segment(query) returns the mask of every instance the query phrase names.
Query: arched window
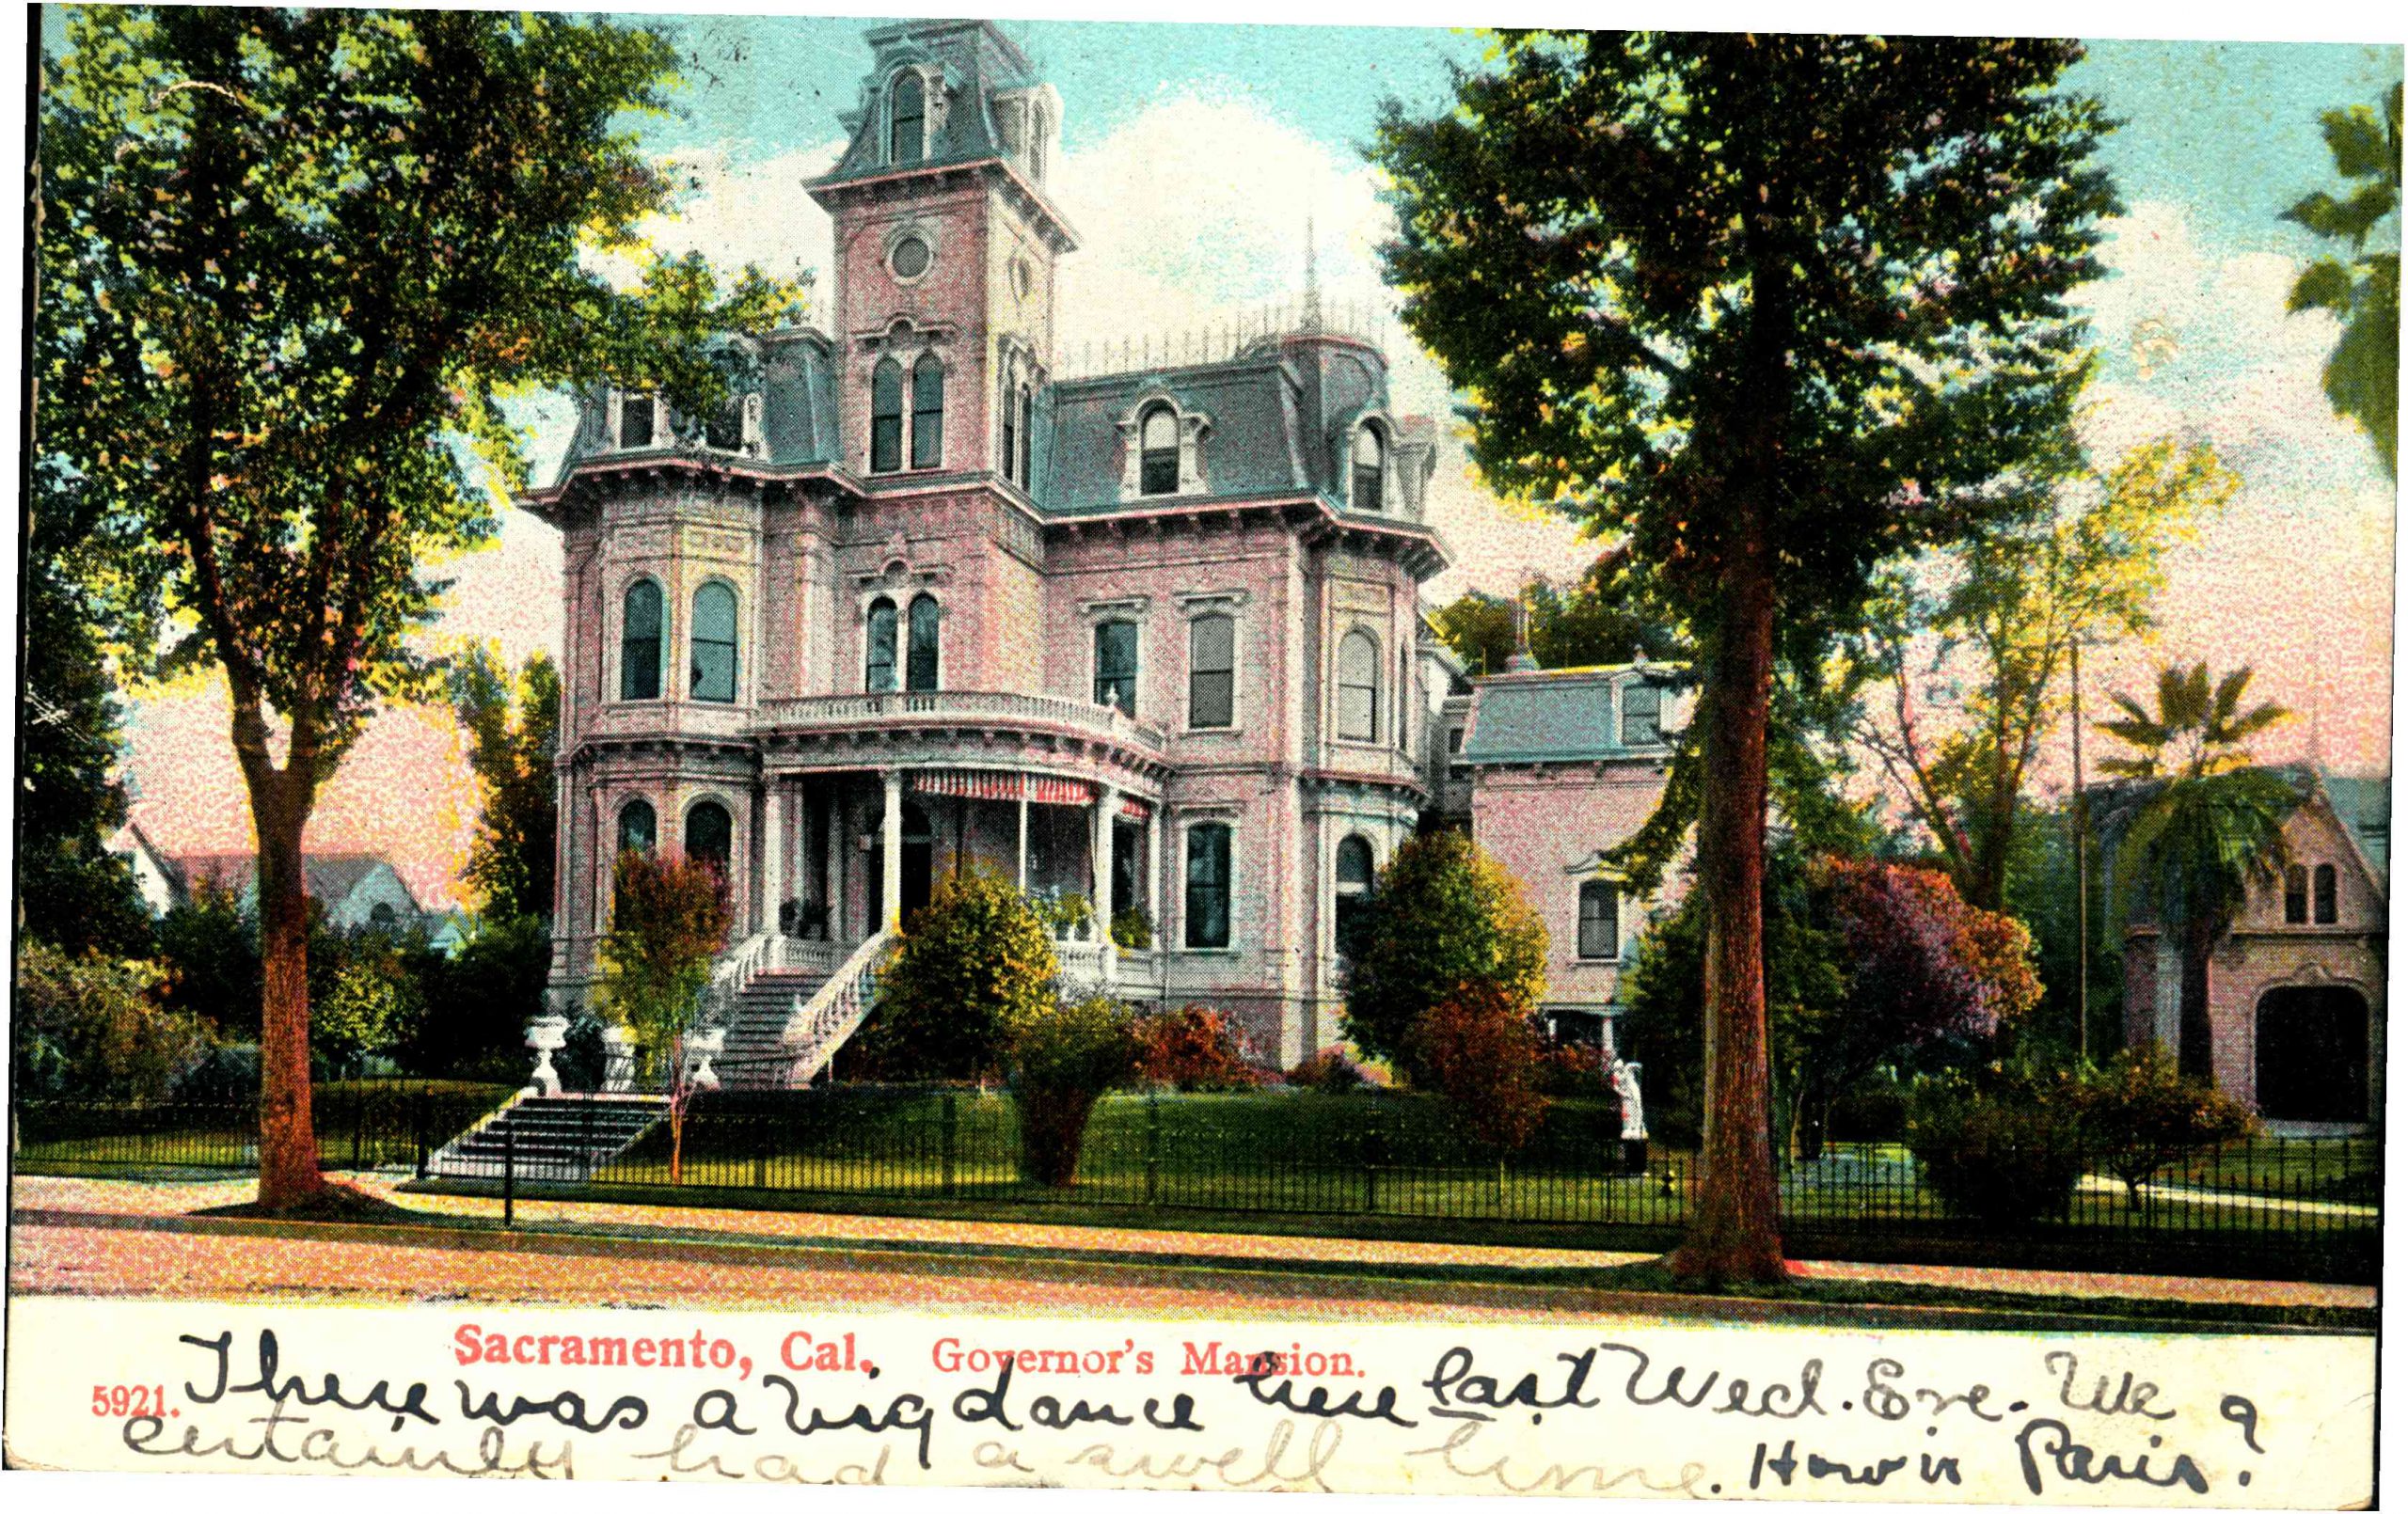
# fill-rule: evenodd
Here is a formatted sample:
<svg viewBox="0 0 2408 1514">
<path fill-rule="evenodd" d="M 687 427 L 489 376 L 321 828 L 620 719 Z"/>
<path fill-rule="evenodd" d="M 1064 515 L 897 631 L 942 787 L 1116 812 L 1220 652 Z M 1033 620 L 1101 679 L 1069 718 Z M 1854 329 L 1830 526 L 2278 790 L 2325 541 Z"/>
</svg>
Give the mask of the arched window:
<svg viewBox="0 0 2408 1514">
<path fill-rule="evenodd" d="M 2332 864 L 2319 864 L 2314 871 L 2314 923 L 2330 924 L 2337 923 L 2337 872 Z"/>
<path fill-rule="evenodd" d="M 881 359 L 874 371 L 872 385 L 870 468 L 874 473 L 897 471 L 902 466 L 902 377 L 900 366 L 892 359 Z"/>
<path fill-rule="evenodd" d="M 1578 896 L 1577 955 L 1584 959 L 1614 959 L 1620 956 L 1619 891 L 1616 885 L 1608 881 L 1591 881 L 1581 884 Z"/>
<path fill-rule="evenodd" d="M 723 878 L 729 875 L 732 856 L 732 821 L 728 811 L 716 801 L 705 800 L 693 806 L 686 816 L 684 848 L 686 860 L 707 863 Z"/>
<path fill-rule="evenodd" d="M 868 611 L 864 688 L 868 693 L 893 692 L 897 686 L 897 609 L 891 599 L 882 596 L 873 601 Z"/>
<path fill-rule="evenodd" d="M 906 687 L 910 692 L 933 692 L 939 688 L 940 658 L 940 607 L 933 596 L 924 593 L 911 600 L 909 615 L 910 639 Z"/>
<path fill-rule="evenodd" d="M 1001 425 L 1001 438 L 999 470 L 1006 481 L 1025 483 L 1017 471 L 1019 454 L 1018 436 L 1019 413 L 1017 399 L 1008 374 L 1003 382 L 999 403 Z"/>
<path fill-rule="evenodd" d="M 1384 445 L 1377 429 L 1367 422 L 1357 428 L 1352 449 L 1353 471 L 1353 505 L 1357 510 L 1375 513 L 1383 510 Z"/>
<path fill-rule="evenodd" d="M 1190 623 L 1191 661 L 1188 722 L 1190 729 L 1223 729 L 1234 725 L 1234 619 L 1225 615 L 1202 615 Z"/>
<path fill-rule="evenodd" d="M 1375 639 L 1369 632 L 1358 628 L 1347 634 L 1340 645 L 1338 680 L 1338 735 L 1342 739 L 1357 741 L 1377 740 L 1379 692 L 1379 654 Z"/>
<path fill-rule="evenodd" d="M 387 931 L 397 923 L 397 915 L 391 904 L 378 901 L 370 910 L 369 924 L 373 928 Z"/>
<path fill-rule="evenodd" d="M 1133 621 L 1108 621 L 1096 625 L 1094 639 L 1094 701 L 1099 704 L 1111 704 L 1129 716 L 1136 713 L 1138 627 Z"/>
<path fill-rule="evenodd" d="M 941 362 L 932 355 L 923 355 L 914 366 L 912 377 L 912 467 L 928 468 L 942 465 L 943 450 L 944 372 Z"/>
<path fill-rule="evenodd" d="M 639 798 L 628 802 L 620 810 L 618 819 L 618 851 L 623 852 L 632 851 L 648 854 L 655 848 L 657 837 L 657 816 L 654 808 L 648 801 Z"/>
<path fill-rule="evenodd" d="M 1183 914 L 1185 945 L 1192 949 L 1226 948 L 1230 941 L 1230 827 L 1218 823 L 1199 823 L 1187 830 L 1186 889 Z"/>
<path fill-rule="evenodd" d="M 918 71 L 908 71 L 898 75 L 892 91 L 890 111 L 889 163 L 897 165 L 920 162 L 925 155 L 925 85 Z"/>
<path fill-rule="evenodd" d="M 1374 868 L 1371 846 L 1365 837 L 1351 835 L 1339 841 L 1335 859 L 1335 947 L 1340 956 L 1353 959 L 1372 893 Z"/>
<path fill-rule="evenodd" d="M 1020 427 L 1020 444 L 1018 479 L 1023 487 L 1033 487 L 1034 414 L 1033 387 L 1023 382 L 1019 393 Z"/>
<path fill-rule="evenodd" d="M 1180 483 L 1180 450 L 1179 421 L 1174 409 L 1165 403 L 1149 407 L 1140 423 L 1140 493 L 1150 496 L 1178 493 Z"/>
<path fill-rule="evenodd" d="M 1662 738 L 1660 727 L 1661 698 L 1659 689 L 1643 683 L 1630 683 L 1622 688 L 1621 746 L 1631 747 L 1659 744 Z"/>
<path fill-rule="evenodd" d="M 2305 924 L 2309 923 L 2308 874 L 2305 866 L 2293 865 L 2287 868 L 2285 875 L 2284 917 L 2286 924 Z"/>
<path fill-rule="evenodd" d="M 621 665 L 621 696 L 622 700 L 654 700 L 660 696 L 663 598 L 659 586 L 649 578 L 640 579 L 628 587 L 623 598 Z"/>
<path fill-rule="evenodd" d="M 690 661 L 689 695 L 696 701 L 732 702 L 737 699 L 737 597 L 734 590 L 722 582 L 706 582 L 695 591 L 689 637 Z"/>
</svg>

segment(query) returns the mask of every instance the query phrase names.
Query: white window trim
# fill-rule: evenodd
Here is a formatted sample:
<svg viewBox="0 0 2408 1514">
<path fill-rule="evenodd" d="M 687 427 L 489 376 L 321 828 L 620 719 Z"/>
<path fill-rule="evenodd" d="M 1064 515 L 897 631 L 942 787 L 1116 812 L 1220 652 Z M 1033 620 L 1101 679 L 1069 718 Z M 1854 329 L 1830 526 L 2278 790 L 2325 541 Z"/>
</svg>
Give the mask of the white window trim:
<svg viewBox="0 0 2408 1514">
<path fill-rule="evenodd" d="M 1215 737 L 1243 735 L 1244 728 L 1246 684 L 1244 675 L 1243 634 L 1247 621 L 1241 609 L 1251 597 L 1244 590 L 1217 594 L 1180 594 L 1180 606 L 1185 624 L 1184 664 L 1188 674 L 1180 693 L 1182 733 Z M 1224 726 L 1197 726 L 1194 722 L 1195 622 L 1214 615 L 1226 616 L 1231 623 L 1230 723 Z"/>
<path fill-rule="evenodd" d="M 626 572 L 615 588 L 610 617 L 610 633 L 606 641 L 608 703 L 625 706 L 642 706 L 673 702 L 673 680 L 669 675 L 672 653 L 677 646 L 678 618 L 674 616 L 675 603 L 660 572 L 646 568 Z M 626 597 L 636 583 L 648 580 L 653 583 L 662 597 L 658 691 L 652 699 L 627 698 L 624 693 Z"/>
<path fill-rule="evenodd" d="M 730 828 L 729 888 L 734 895 L 740 887 L 737 880 L 747 874 L 747 816 L 749 806 L 739 803 L 734 795 L 721 789 L 705 787 L 693 790 L 679 802 L 677 811 L 676 855 L 682 860 L 688 858 L 686 838 L 692 812 L 705 802 L 717 803 L 729 817 Z M 656 855 L 660 847 L 659 838 L 656 835 Z"/>
<path fill-rule="evenodd" d="M 1339 462 L 1340 465 L 1341 497 L 1345 511 L 1388 518 L 1409 518 L 1402 509 L 1398 485 L 1396 452 L 1397 426 L 1385 409 L 1361 412 L 1345 429 L 1339 439 Z M 1354 449 L 1358 436 L 1367 429 L 1371 431 L 1381 445 L 1381 508 L 1375 512 L 1358 512 L 1354 502 Z"/>
<path fill-rule="evenodd" d="M 1624 945 L 1628 933 L 1624 927 L 1629 895 L 1618 880 L 1593 874 L 1579 879 L 1574 900 L 1573 959 L 1575 963 L 1600 966 L 1624 964 Z M 1614 903 L 1614 939 L 1612 952 L 1606 955 L 1591 955 L 1581 952 L 1582 897 L 1591 886 L 1602 886 L 1609 890 Z"/>
<path fill-rule="evenodd" d="M 689 702 L 728 708 L 748 707 L 752 702 L 750 697 L 750 677 L 752 658 L 748 654 L 745 629 L 749 600 L 742 587 L 725 572 L 705 572 L 696 580 L 688 597 L 689 610 L 683 645 L 688 654 L 684 660 L 688 688 L 684 696 Z M 691 695 L 690 689 L 693 653 L 692 627 L 695 619 L 690 605 L 705 586 L 714 583 L 724 585 L 735 598 L 735 638 L 736 686 L 730 701 L 704 700 Z"/>
<path fill-rule="evenodd" d="M 1141 695 L 1148 662 L 1146 641 L 1145 598 L 1140 596 L 1134 599 L 1104 602 L 1090 602 L 1081 607 L 1088 627 L 1087 637 L 1090 669 L 1087 689 L 1091 699 L 1095 685 L 1101 676 L 1101 651 L 1097 636 L 1105 624 L 1127 623 L 1134 629 L 1134 665 L 1131 671 L 1131 682 Z"/>
<path fill-rule="evenodd" d="M 649 391 L 635 394 L 613 387 L 610 392 L 608 409 L 610 448 L 613 451 L 649 451 L 666 449 L 662 433 L 673 431 L 668 424 L 669 411 L 659 393 Z M 654 408 L 654 436 L 643 448 L 631 448 L 623 440 L 624 401 L 630 397 L 650 401 Z"/>
<path fill-rule="evenodd" d="M 922 63 L 907 63 L 893 70 L 880 95 L 879 161 L 886 167 L 911 167 L 929 164 L 937 138 L 942 134 L 948 112 L 942 66 Z M 904 74 L 916 72 L 923 84 L 921 150 L 918 159 L 898 163 L 894 154 L 894 107 L 896 89 Z"/>
<path fill-rule="evenodd" d="M 1385 749 L 1386 744 L 1382 739 L 1382 689 L 1386 681 L 1384 676 L 1382 639 L 1375 626 L 1368 620 L 1351 619 L 1339 627 L 1334 645 L 1339 655 L 1332 658 L 1327 688 L 1329 738 L 1333 744 L 1362 749 Z M 1372 645 L 1373 700 L 1371 732 L 1368 737 L 1348 736 L 1339 730 L 1339 701 L 1342 690 L 1342 657 L 1347 641 L 1358 634 L 1368 637 Z"/>
<path fill-rule="evenodd" d="M 1120 486 L 1120 502 L 1133 504 L 1201 496 L 1209 491 L 1202 456 L 1202 443 L 1212 433 L 1213 421 L 1207 412 L 1186 409 L 1168 391 L 1154 387 L 1140 395 L 1133 405 L 1114 421 L 1122 440 L 1123 466 Z M 1142 423 L 1148 413 L 1158 407 L 1168 407 L 1179 429 L 1180 471 L 1177 489 L 1167 494 L 1145 494 L 1142 489 Z"/>
</svg>

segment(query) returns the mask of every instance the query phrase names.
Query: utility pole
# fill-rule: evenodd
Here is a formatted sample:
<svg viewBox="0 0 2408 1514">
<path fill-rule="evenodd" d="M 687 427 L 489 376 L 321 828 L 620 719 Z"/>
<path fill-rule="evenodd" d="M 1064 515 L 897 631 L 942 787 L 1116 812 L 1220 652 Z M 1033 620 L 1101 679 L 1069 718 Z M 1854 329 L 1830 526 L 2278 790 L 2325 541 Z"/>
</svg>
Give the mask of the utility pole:
<svg viewBox="0 0 2408 1514">
<path fill-rule="evenodd" d="M 2071 642 L 2071 676 L 2074 849 L 2076 854 L 2078 919 L 2077 1036 L 2079 1056 L 2084 1066 L 2088 1064 L 2088 960 L 2091 930 L 2088 902 L 2088 816 L 2083 756 L 2083 709 L 2081 673 L 2081 639 L 2078 634 Z"/>
</svg>

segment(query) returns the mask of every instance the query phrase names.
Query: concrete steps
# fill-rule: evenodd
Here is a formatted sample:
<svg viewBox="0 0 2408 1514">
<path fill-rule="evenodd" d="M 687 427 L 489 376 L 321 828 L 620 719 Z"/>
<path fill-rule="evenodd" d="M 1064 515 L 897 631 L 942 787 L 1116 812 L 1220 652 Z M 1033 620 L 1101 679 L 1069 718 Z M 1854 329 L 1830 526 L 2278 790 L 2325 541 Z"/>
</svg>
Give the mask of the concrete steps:
<svg viewBox="0 0 2408 1514">
<path fill-rule="evenodd" d="M 758 972 L 737 997 L 733 1016 L 721 1051 L 713 1060 L 713 1069 L 724 1088 L 746 1090 L 787 1088 L 797 1051 L 784 1043 L 785 1031 L 794 1015 L 828 980 L 829 974 L 813 970 L 780 970 Z"/>
<path fill-rule="evenodd" d="M 429 1160 L 431 1175 L 499 1179 L 507 1160 L 518 1179 L 580 1182 L 626 1150 L 667 1115 L 667 1098 L 649 1095 L 563 1095 L 520 1096 L 445 1146 Z"/>
</svg>

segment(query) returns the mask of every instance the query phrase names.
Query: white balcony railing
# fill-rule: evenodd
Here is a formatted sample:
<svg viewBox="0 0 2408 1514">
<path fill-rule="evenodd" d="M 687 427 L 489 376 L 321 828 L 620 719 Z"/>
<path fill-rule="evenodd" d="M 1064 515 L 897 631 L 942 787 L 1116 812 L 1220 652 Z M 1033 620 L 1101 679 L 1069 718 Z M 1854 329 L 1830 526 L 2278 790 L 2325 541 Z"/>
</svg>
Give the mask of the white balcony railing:
<svg viewBox="0 0 2408 1514">
<path fill-rule="evenodd" d="M 802 730 L 907 721 L 958 721 L 1054 726 L 1164 749 L 1167 737 L 1162 727 L 1123 714 L 1116 708 L 1061 697 L 1004 691 L 951 691 L 837 695 L 763 701 L 758 709 L 757 725 L 764 729 Z"/>
</svg>

